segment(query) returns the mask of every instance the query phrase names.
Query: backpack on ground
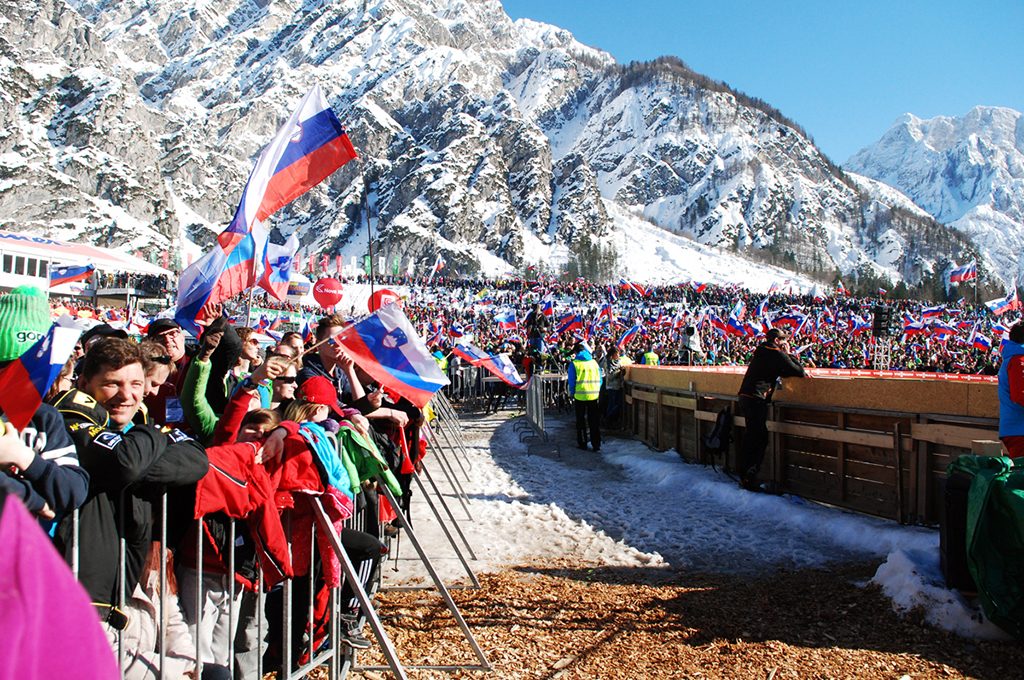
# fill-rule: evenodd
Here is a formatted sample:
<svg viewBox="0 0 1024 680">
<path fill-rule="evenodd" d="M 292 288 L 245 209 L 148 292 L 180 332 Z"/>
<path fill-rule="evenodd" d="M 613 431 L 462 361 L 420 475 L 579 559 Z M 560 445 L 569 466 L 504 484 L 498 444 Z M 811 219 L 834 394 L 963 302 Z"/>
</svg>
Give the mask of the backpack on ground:
<svg viewBox="0 0 1024 680">
<path fill-rule="evenodd" d="M 732 416 L 731 409 L 727 407 L 720 410 L 717 415 L 714 426 L 702 439 L 706 454 L 710 456 L 711 464 L 713 468 L 715 467 L 714 456 L 723 455 L 728 451 L 731 441 Z"/>
</svg>

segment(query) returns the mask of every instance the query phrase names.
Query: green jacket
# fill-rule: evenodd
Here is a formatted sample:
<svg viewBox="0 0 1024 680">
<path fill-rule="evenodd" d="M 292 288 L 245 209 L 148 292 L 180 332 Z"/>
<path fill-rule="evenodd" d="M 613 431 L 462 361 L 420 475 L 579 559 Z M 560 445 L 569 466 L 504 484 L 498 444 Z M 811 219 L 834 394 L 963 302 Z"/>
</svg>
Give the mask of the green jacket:
<svg viewBox="0 0 1024 680">
<path fill-rule="evenodd" d="M 372 439 L 367 439 L 346 422 L 342 422 L 338 434 L 339 448 L 343 453 L 343 460 L 348 459 L 354 468 L 351 474 L 352 478 L 360 483 L 379 475 L 395 496 L 401 496 L 402 492 L 399 483 L 383 458 Z"/>
</svg>

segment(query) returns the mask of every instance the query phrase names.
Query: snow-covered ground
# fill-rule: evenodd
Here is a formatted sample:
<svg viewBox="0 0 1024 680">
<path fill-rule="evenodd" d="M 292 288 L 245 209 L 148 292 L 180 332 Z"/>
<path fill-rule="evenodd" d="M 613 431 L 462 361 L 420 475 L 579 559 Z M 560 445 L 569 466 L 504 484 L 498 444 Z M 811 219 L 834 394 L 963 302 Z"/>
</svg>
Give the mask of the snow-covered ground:
<svg viewBox="0 0 1024 680">
<path fill-rule="evenodd" d="M 570 421 L 564 417 L 547 421 L 555 444 L 530 447 L 520 441 L 522 431 L 508 410 L 490 418 L 469 417 L 462 422 L 468 451 L 469 481 L 464 480 L 454 459 L 451 463 L 468 498 L 472 522 L 454 494 L 439 461 L 428 457 L 428 468 L 475 553 L 477 560 L 466 559 L 475 573 L 495 571 L 507 566 L 565 559 L 580 564 L 762 575 L 778 569 L 799 569 L 875 559 L 882 562 L 872 581 L 881 587 L 899 611 L 920 607 L 932 625 L 973 638 L 1006 639 L 1006 635 L 983 617 L 978 607 L 944 586 L 939 566 L 938 532 L 828 508 L 793 497 L 756 494 L 740 490 L 729 477 L 704 466 L 685 464 L 675 452 L 654 452 L 638 441 L 615 438 L 606 439 L 600 455 L 568 445 Z M 446 583 L 466 582 L 466 572 L 420 494 L 413 495 L 412 517 L 417 534 Z M 426 573 L 407 538 L 398 548 L 398 558 L 385 565 L 385 584 L 409 583 L 424 579 Z"/>
</svg>

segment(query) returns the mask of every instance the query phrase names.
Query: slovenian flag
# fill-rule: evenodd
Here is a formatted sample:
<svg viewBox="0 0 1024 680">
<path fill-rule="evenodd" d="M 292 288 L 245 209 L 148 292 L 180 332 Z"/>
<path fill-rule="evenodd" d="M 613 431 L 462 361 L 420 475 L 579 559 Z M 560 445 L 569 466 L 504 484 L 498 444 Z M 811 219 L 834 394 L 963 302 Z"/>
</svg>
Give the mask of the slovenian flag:
<svg viewBox="0 0 1024 680">
<path fill-rule="evenodd" d="M 572 312 L 568 312 L 559 319 L 559 325 L 555 332 L 556 335 L 560 336 L 575 330 L 583 330 L 583 323 L 580 315 Z"/>
<path fill-rule="evenodd" d="M 299 242 L 297 235 L 293 233 L 283 245 L 272 244 L 268 239 L 265 245 L 263 256 L 263 274 L 257 285 L 278 300 L 285 300 L 290 281 L 293 260 L 299 248 Z"/>
<path fill-rule="evenodd" d="M 494 316 L 494 320 L 500 330 L 515 330 L 517 326 L 517 321 L 514 312 L 510 311 L 505 311 Z"/>
<path fill-rule="evenodd" d="M 54 287 L 60 285 L 84 280 L 89 278 L 95 270 L 95 266 L 91 264 L 81 266 L 61 266 L 51 268 L 49 274 L 49 287 Z"/>
<path fill-rule="evenodd" d="M 995 315 L 1000 315 L 1006 312 L 1019 308 L 1019 300 L 1017 296 L 1016 284 L 1005 297 L 989 301 L 984 303 L 987 308 Z"/>
<path fill-rule="evenodd" d="M 0 408 L 9 423 L 20 431 L 26 427 L 41 404 L 45 395 L 68 360 L 81 333 L 79 328 L 54 324 L 46 334 L 17 359 L 0 371 Z"/>
<path fill-rule="evenodd" d="M 972 343 L 973 348 L 986 352 L 991 350 L 992 346 L 991 340 L 987 337 L 979 333 L 974 335 Z"/>
<path fill-rule="evenodd" d="M 939 318 L 945 310 L 945 305 L 938 305 L 936 306 L 922 308 L 921 313 L 921 318 Z"/>
<path fill-rule="evenodd" d="M 363 370 L 384 387 L 406 398 L 419 408 L 423 408 L 435 393 L 449 382 L 401 309 L 394 303 L 382 307 L 361 321 L 342 330 L 335 340 L 344 347 Z"/>
<path fill-rule="evenodd" d="M 273 213 L 317 184 L 357 155 L 336 116 L 329 107 L 319 86 L 314 86 L 301 101 L 299 106 L 260 155 L 249 177 L 233 219 L 211 250 L 180 274 L 175 320 L 198 336 L 198 322 L 207 320 L 206 305 L 231 298 L 256 284 L 259 269 L 263 266 L 268 230 L 263 224 Z"/>
<path fill-rule="evenodd" d="M 466 361 L 473 366 L 481 365 L 489 356 L 486 352 L 472 344 L 466 343 L 456 344 L 453 349 L 453 353 Z"/>
<path fill-rule="evenodd" d="M 960 267 L 956 267 L 950 272 L 949 279 L 950 283 L 959 283 L 969 281 L 977 278 L 977 270 L 976 261 L 971 261 L 971 262 Z"/>
</svg>

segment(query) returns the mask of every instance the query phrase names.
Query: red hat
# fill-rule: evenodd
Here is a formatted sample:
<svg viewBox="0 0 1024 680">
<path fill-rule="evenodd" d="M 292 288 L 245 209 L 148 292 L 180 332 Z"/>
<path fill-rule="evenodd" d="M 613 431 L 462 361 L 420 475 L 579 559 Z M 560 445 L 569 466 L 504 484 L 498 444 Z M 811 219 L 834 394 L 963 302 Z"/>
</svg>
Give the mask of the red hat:
<svg viewBox="0 0 1024 680">
<path fill-rule="evenodd" d="M 338 400 L 338 396 L 334 386 L 328 379 L 322 376 L 315 376 L 307 379 L 297 390 L 295 398 L 303 402 L 329 406 L 334 413 L 339 416 L 344 416 Z"/>
</svg>

